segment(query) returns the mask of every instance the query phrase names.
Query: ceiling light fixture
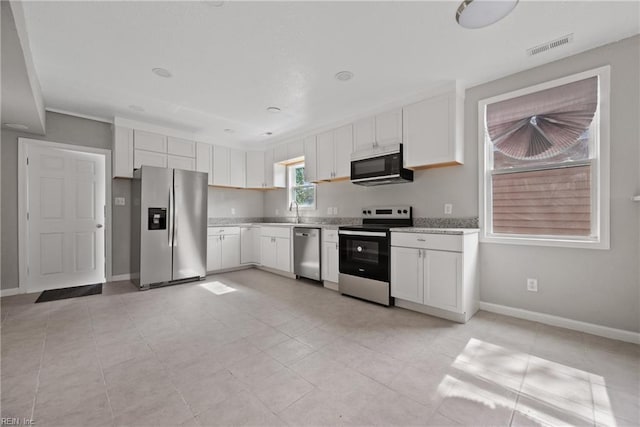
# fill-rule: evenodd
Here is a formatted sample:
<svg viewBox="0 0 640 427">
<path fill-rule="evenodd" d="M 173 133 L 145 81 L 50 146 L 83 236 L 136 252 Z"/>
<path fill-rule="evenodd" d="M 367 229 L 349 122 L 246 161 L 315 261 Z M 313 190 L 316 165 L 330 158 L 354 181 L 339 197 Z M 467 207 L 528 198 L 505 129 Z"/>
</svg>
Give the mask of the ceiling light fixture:
<svg viewBox="0 0 640 427">
<path fill-rule="evenodd" d="M 341 71 L 335 74 L 335 78 L 340 81 L 344 81 L 343 82 L 351 80 L 354 76 L 354 74 L 350 71 L 344 70 L 346 71 Z"/>
<path fill-rule="evenodd" d="M 207 6 L 216 7 L 222 7 L 227 2 L 225 1 L 220 1 L 204 0 L 204 2 Z"/>
<path fill-rule="evenodd" d="M 225 128 L 224 131 L 226 133 L 231 134 L 235 132 L 234 130 L 229 128 Z"/>
<path fill-rule="evenodd" d="M 271 113 L 277 113 L 281 112 L 281 109 L 277 107 L 273 106 L 271 106 L 266 109 L 266 110 Z"/>
<path fill-rule="evenodd" d="M 25 124 L 13 123 L 5 123 L 4 126 L 11 129 L 18 130 L 28 130 L 28 126 L 24 125 Z"/>
<path fill-rule="evenodd" d="M 266 132 L 262 135 L 267 136 L 271 136 L 274 134 L 271 132 Z"/>
<path fill-rule="evenodd" d="M 457 9 L 456 16 L 456 20 L 458 24 L 465 28 L 472 29 L 482 28 L 495 23 L 507 16 L 516 6 L 519 0 L 464 0 Z"/>
<path fill-rule="evenodd" d="M 173 76 L 172 75 L 170 71 L 166 69 L 162 68 L 154 68 L 153 67 L 152 72 L 158 76 L 165 78 L 169 78 Z"/>
<path fill-rule="evenodd" d="M 129 108 L 134 111 L 139 112 L 144 112 L 145 110 L 142 106 L 136 105 L 129 105 Z"/>
</svg>

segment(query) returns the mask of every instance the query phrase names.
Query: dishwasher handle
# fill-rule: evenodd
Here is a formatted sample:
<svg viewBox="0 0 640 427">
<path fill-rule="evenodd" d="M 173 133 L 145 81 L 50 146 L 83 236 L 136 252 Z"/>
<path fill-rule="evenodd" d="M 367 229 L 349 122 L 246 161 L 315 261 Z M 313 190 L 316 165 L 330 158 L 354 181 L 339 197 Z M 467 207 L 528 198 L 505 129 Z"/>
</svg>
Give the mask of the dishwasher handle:
<svg viewBox="0 0 640 427">
<path fill-rule="evenodd" d="M 300 237 L 309 237 L 309 233 L 297 232 L 296 231 L 295 236 Z"/>
</svg>

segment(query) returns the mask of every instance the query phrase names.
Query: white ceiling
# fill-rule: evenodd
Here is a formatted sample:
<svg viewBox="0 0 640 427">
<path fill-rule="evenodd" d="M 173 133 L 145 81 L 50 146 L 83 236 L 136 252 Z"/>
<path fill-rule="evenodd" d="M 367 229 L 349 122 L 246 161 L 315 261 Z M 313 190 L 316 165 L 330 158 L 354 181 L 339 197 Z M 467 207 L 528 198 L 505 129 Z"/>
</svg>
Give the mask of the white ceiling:
<svg viewBox="0 0 640 427">
<path fill-rule="evenodd" d="M 0 26 L 1 78 L 1 105 L 0 112 L 3 127 L 8 128 L 7 124 L 14 124 L 26 126 L 25 132 L 45 134 L 45 116 L 44 103 L 28 47 L 29 43 L 24 28 L 23 10 L 20 3 L 2 1 L 0 5 L 1 22 Z"/>
<path fill-rule="evenodd" d="M 47 107 L 109 119 L 118 116 L 162 125 L 198 135 L 211 142 L 247 144 L 261 144 L 367 112 L 457 79 L 467 86 L 510 74 L 640 33 L 640 2 L 550 1 L 546 2 L 521 0 L 511 15 L 491 27 L 470 31 L 457 25 L 454 17 L 459 2 L 225 2 L 221 8 L 202 2 L 24 2 L 25 15 L 34 61 Z M 570 33 L 575 34 L 573 43 L 533 57 L 526 56 L 525 49 Z M 356 77 L 347 84 L 333 79 L 336 71 L 351 70 Z M 165 80 L 151 73 L 154 66 L 169 69 L 174 77 Z M 276 115 L 265 110 L 269 106 L 279 106 L 283 112 Z M 134 112 L 129 105 L 143 106 L 145 112 Z M 232 136 L 222 132 L 226 127 L 236 130 Z M 275 134 L 269 138 L 261 135 L 268 130 Z"/>
</svg>

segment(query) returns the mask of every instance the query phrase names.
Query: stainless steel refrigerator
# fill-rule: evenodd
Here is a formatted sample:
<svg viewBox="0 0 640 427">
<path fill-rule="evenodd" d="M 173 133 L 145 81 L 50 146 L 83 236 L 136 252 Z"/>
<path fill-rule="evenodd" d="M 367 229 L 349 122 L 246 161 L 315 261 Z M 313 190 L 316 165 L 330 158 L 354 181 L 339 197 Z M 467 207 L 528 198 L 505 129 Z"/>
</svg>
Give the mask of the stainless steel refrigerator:
<svg viewBox="0 0 640 427">
<path fill-rule="evenodd" d="M 207 207 L 207 186 L 208 178 L 206 173 L 146 166 L 134 171 L 134 178 L 132 182 L 132 201 L 131 258 L 132 280 L 141 289 L 147 289 L 153 286 L 200 279 L 206 275 Z"/>
</svg>

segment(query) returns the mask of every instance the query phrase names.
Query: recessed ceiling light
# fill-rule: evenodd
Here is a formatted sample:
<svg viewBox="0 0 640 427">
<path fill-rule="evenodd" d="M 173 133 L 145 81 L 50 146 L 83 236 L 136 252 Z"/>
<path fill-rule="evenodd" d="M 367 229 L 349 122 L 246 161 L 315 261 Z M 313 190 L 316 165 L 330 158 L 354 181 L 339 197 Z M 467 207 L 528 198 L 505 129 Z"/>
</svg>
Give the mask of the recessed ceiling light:
<svg viewBox="0 0 640 427">
<path fill-rule="evenodd" d="M 273 113 L 277 113 L 281 112 L 281 109 L 277 107 L 273 106 L 271 106 L 266 109 L 269 112 Z"/>
<path fill-rule="evenodd" d="M 336 74 L 335 77 L 337 80 L 342 81 L 346 81 L 351 80 L 354 76 L 354 74 L 350 71 L 344 70 L 346 71 L 341 71 Z"/>
<path fill-rule="evenodd" d="M 267 136 L 271 136 L 274 134 L 271 132 L 266 132 L 262 135 Z"/>
<path fill-rule="evenodd" d="M 172 75 L 170 71 L 166 69 L 162 68 L 153 68 L 152 71 L 155 74 L 159 76 L 164 78 L 168 78 L 172 77 Z"/>
<path fill-rule="evenodd" d="M 129 105 L 129 108 L 134 111 L 139 112 L 144 112 L 145 110 L 142 106 L 136 105 Z"/>
<path fill-rule="evenodd" d="M 216 1 L 210 0 L 212 1 L 206 0 L 204 0 L 204 2 L 207 6 L 216 7 L 222 7 L 227 2 L 225 1 Z"/>
<path fill-rule="evenodd" d="M 229 128 L 225 128 L 224 131 L 226 133 L 231 134 L 235 132 L 234 130 Z"/>
<path fill-rule="evenodd" d="M 495 23 L 507 16 L 515 7 L 519 0 L 464 0 L 457 9 L 456 16 L 456 20 L 463 28 L 473 29 L 482 28 Z"/>
<path fill-rule="evenodd" d="M 24 125 L 25 124 L 11 123 L 5 123 L 4 125 L 5 127 L 17 130 L 28 130 L 28 126 Z"/>
</svg>

